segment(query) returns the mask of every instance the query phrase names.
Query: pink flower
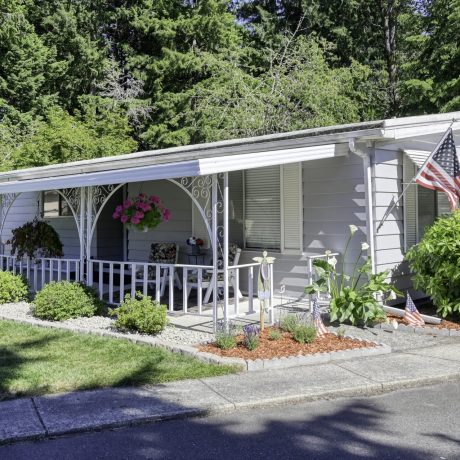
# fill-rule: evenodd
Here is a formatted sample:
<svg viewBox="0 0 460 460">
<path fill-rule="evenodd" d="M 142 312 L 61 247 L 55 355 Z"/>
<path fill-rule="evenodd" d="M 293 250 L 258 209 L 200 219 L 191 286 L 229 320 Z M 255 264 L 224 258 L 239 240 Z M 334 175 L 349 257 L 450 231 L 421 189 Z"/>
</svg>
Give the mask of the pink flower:
<svg viewBox="0 0 460 460">
<path fill-rule="evenodd" d="M 159 204 L 161 203 L 161 199 L 157 196 L 154 195 L 150 196 L 150 198 L 149 198 L 151 202 L 155 204 Z"/>
<path fill-rule="evenodd" d="M 122 205 L 118 205 L 115 210 L 115 212 L 121 214 L 122 210 L 123 212 L 123 207 Z"/>
<path fill-rule="evenodd" d="M 124 223 L 128 222 L 129 218 L 127 215 L 122 215 L 120 220 L 121 220 L 122 223 Z"/>
<path fill-rule="evenodd" d="M 164 209 L 163 213 L 163 217 L 166 222 L 170 220 L 171 216 L 171 213 L 169 209 Z"/>
<path fill-rule="evenodd" d="M 136 211 L 136 212 L 133 217 L 137 219 L 139 219 L 139 220 L 144 218 L 144 213 L 140 211 Z"/>
<path fill-rule="evenodd" d="M 115 211 L 112 215 L 113 219 L 117 219 L 120 218 L 120 213 L 116 212 Z"/>
<path fill-rule="evenodd" d="M 145 204 L 143 210 L 144 212 L 148 212 L 148 211 L 152 210 L 152 208 L 149 204 Z"/>
<path fill-rule="evenodd" d="M 127 199 L 129 200 L 125 200 L 123 204 L 123 207 L 126 209 L 132 206 L 132 204 L 131 200 Z"/>
<path fill-rule="evenodd" d="M 139 224 L 141 222 L 140 219 L 139 219 L 134 216 L 134 217 L 131 218 L 131 223 L 135 225 Z"/>
</svg>

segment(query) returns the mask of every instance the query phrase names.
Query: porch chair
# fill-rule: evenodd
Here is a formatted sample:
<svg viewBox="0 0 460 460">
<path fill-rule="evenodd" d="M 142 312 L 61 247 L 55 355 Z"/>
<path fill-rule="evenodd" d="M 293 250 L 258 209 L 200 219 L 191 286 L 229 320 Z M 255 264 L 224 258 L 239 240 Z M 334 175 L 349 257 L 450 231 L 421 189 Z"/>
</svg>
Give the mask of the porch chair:
<svg viewBox="0 0 460 460">
<path fill-rule="evenodd" d="M 149 263 L 168 264 L 177 264 L 179 256 L 179 247 L 177 243 L 166 242 L 168 243 L 153 243 L 151 246 L 151 251 L 149 257 Z M 163 296 L 165 291 L 166 284 L 169 283 L 169 267 L 161 268 L 160 279 L 160 295 Z M 156 267 L 148 267 L 148 276 L 147 283 L 152 289 L 156 284 Z M 182 284 L 176 270 L 174 273 L 174 282 L 178 289 L 182 289 Z M 138 271 L 136 278 L 136 283 L 143 283 L 143 271 Z"/>
<path fill-rule="evenodd" d="M 213 291 L 213 270 L 208 270 L 202 273 L 202 281 L 201 285 L 203 289 L 206 289 L 205 295 L 202 303 L 208 303 Z M 228 260 L 229 266 L 234 266 L 238 265 L 241 252 L 241 249 L 235 244 L 230 244 L 229 249 Z M 198 276 L 196 272 L 189 275 L 187 283 L 187 296 L 189 296 L 192 289 L 198 289 Z M 217 275 L 217 288 L 219 289 L 224 287 L 224 272 L 222 268 L 219 268 Z M 234 278 L 231 270 L 229 273 L 229 283 L 233 286 Z M 218 267 L 223 267 L 223 261 L 222 257 L 219 257 L 218 262 Z M 238 290 L 237 297 L 242 297 L 242 293 Z"/>
</svg>

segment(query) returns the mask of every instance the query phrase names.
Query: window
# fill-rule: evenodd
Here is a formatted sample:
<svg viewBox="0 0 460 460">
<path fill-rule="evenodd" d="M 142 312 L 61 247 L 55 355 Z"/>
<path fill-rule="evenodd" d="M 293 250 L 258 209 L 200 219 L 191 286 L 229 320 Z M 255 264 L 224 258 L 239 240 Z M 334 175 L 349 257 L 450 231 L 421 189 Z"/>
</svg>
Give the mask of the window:
<svg viewBox="0 0 460 460">
<path fill-rule="evenodd" d="M 43 217 L 65 217 L 73 215 L 67 202 L 63 198 L 57 191 L 47 191 L 43 193 L 42 203 Z"/>
<path fill-rule="evenodd" d="M 302 213 L 301 208 L 302 196 L 301 163 L 279 166 L 273 166 L 248 170 L 244 171 L 244 224 L 245 244 L 247 248 L 261 249 L 301 251 L 302 242 Z"/>
<path fill-rule="evenodd" d="M 427 227 L 435 221 L 436 217 L 450 211 L 449 205 L 445 194 L 414 184 L 409 187 L 404 196 L 404 246 L 406 251 L 421 240 Z M 403 186 L 410 182 L 417 172 L 418 168 L 409 158 L 404 157 L 403 170 Z"/>
</svg>

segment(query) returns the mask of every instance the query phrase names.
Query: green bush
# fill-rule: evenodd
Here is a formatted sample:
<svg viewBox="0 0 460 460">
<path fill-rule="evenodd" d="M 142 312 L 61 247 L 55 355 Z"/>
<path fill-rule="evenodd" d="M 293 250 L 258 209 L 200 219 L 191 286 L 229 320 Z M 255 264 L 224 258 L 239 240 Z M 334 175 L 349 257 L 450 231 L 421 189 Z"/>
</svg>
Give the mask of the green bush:
<svg viewBox="0 0 460 460">
<path fill-rule="evenodd" d="M 224 332 L 217 334 L 216 341 L 216 345 L 220 348 L 224 350 L 226 350 L 231 349 L 236 347 L 237 343 L 236 339 L 234 335 L 230 333 L 222 333 Z"/>
<path fill-rule="evenodd" d="M 287 314 L 281 321 L 280 328 L 285 331 L 293 333 L 295 330 L 299 325 L 300 321 L 298 317 L 294 314 Z"/>
<path fill-rule="evenodd" d="M 294 330 L 293 334 L 293 338 L 298 342 L 302 344 L 309 343 L 313 342 L 315 340 L 316 336 L 316 330 L 314 326 L 306 325 L 298 325 L 296 329 Z"/>
<path fill-rule="evenodd" d="M 54 282 L 46 284 L 42 290 L 35 295 L 33 312 L 35 316 L 41 319 L 49 320 L 62 321 L 72 318 L 81 317 L 91 317 L 96 313 L 98 301 L 85 287 L 78 283 L 66 281 Z"/>
<path fill-rule="evenodd" d="M 438 218 L 432 226 L 427 229 L 420 243 L 412 247 L 405 256 L 409 262 L 411 270 L 414 274 L 413 279 L 414 287 L 430 296 L 439 313 L 444 317 L 453 314 L 460 315 L 460 210 L 449 215 Z"/>
<path fill-rule="evenodd" d="M 0 271 L 0 304 L 23 301 L 28 299 L 29 290 L 26 282 L 24 278 L 20 275 L 15 275 L 10 272 L 4 271 Z"/>
<path fill-rule="evenodd" d="M 136 331 L 147 334 L 156 334 L 162 331 L 166 326 L 168 322 L 167 315 L 167 309 L 165 305 L 161 305 L 157 302 L 152 300 L 151 296 L 146 296 L 139 292 L 137 292 L 134 298 L 127 294 L 119 308 L 113 309 L 109 312 L 111 316 L 116 316 L 115 327 L 121 330 Z"/>
<path fill-rule="evenodd" d="M 279 340 L 282 336 L 281 332 L 279 330 L 275 329 L 271 329 L 269 332 L 269 339 L 273 341 L 275 341 Z"/>
</svg>

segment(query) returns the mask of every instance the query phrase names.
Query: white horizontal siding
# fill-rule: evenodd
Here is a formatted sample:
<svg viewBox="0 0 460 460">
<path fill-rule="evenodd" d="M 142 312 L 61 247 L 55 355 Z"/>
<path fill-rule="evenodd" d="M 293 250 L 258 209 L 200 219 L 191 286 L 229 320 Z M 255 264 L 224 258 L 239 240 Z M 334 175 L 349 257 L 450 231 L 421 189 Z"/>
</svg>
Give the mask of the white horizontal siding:
<svg viewBox="0 0 460 460">
<path fill-rule="evenodd" d="M 128 231 L 128 260 L 133 261 L 144 261 L 148 260 L 150 253 L 150 247 L 152 243 L 163 242 L 177 242 L 180 247 L 180 260 L 184 262 L 188 261 L 185 254 L 190 250 L 186 243 L 186 239 L 192 235 L 192 200 L 187 194 L 176 185 L 168 181 L 153 181 L 128 185 L 128 196 L 135 196 L 142 192 L 148 195 L 158 195 L 166 207 L 171 210 L 171 218 L 169 222 L 163 222 L 156 228 L 145 233 L 133 231 Z"/>
</svg>

